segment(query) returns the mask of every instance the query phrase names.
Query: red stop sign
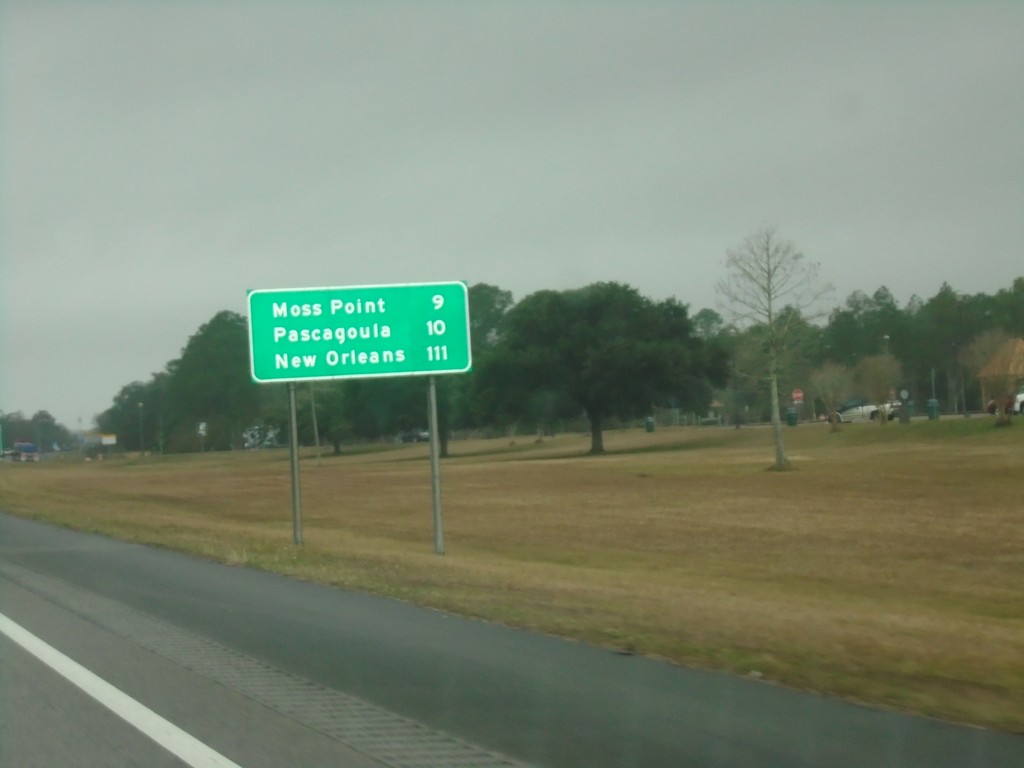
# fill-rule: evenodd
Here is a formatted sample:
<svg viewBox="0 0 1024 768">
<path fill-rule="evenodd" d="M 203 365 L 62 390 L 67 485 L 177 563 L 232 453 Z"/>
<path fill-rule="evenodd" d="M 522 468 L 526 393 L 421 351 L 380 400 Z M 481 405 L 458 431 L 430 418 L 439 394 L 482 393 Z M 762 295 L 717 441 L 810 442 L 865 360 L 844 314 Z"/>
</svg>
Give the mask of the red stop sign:
<svg viewBox="0 0 1024 768">
<path fill-rule="evenodd" d="M 794 389 L 792 392 L 792 401 L 796 404 L 802 404 L 804 400 L 804 392 L 800 389 Z"/>
</svg>

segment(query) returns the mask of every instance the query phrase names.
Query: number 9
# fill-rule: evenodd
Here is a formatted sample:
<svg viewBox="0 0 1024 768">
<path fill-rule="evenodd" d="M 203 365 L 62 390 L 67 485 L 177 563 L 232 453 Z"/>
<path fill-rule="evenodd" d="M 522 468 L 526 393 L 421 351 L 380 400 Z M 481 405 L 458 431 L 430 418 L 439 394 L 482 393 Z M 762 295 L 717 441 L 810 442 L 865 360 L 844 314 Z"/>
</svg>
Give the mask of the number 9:
<svg viewBox="0 0 1024 768">
<path fill-rule="evenodd" d="M 443 307 L 444 303 L 444 297 L 441 295 L 434 295 L 432 298 L 435 310 L 439 310 Z"/>
</svg>

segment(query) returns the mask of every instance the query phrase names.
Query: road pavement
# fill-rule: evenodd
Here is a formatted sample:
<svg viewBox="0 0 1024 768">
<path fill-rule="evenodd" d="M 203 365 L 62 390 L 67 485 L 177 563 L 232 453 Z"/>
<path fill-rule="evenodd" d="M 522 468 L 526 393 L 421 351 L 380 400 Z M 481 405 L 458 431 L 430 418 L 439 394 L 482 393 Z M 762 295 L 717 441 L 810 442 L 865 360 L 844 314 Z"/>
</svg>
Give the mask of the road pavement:
<svg viewBox="0 0 1024 768">
<path fill-rule="evenodd" d="M 241 765 L 516 766 L 585 767 L 636 766 L 669 768 L 747 766 L 790 768 L 1024 766 L 1024 737 L 887 712 L 718 673 L 698 671 L 378 598 L 70 531 L 0 514 L 0 611 L 111 681 Z M 0 670 L 17 684 L 0 692 L 0 706 L 19 708 L 33 686 L 32 662 L 0 637 Z M 137 746 L 122 748 L 128 762 L 95 764 L 161 764 L 132 757 Z M 27 736 L 13 741 L 23 756 L 39 739 Z M 39 688 L 60 699 L 60 683 L 51 679 Z M 291 754 L 291 763 L 265 760 Z M 20 761 L 18 765 L 65 763 Z"/>
</svg>

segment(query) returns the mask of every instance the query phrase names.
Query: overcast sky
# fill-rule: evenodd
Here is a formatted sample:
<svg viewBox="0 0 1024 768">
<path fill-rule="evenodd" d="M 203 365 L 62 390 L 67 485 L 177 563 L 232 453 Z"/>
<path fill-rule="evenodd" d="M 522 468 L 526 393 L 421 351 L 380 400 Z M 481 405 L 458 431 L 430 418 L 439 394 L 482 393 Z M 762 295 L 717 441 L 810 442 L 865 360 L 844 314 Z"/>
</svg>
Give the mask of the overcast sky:
<svg viewBox="0 0 1024 768">
<path fill-rule="evenodd" d="M 761 225 L 774 224 L 820 267 L 839 305 L 851 292 L 888 286 L 900 302 L 933 295 L 944 281 L 963 293 L 994 293 L 1024 271 L 1024 2 L 865 3 L 518 2 L 15 2 L 0 4 L 0 412 L 48 410 L 69 428 L 88 427 L 123 385 L 163 369 L 201 324 L 222 308 L 246 313 L 246 289 L 461 280 L 496 284 L 520 298 L 534 291 L 613 280 L 630 283 L 655 299 L 674 295 L 692 309 L 716 308 L 715 283 L 724 276 L 724 253 Z"/>
</svg>

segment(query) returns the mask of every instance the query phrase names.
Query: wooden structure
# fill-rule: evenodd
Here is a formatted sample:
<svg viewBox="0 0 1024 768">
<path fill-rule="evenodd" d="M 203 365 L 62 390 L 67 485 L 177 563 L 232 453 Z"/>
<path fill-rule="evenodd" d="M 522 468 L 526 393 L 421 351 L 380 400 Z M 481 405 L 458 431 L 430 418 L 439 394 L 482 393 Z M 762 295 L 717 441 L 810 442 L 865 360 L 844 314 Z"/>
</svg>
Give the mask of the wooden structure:
<svg viewBox="0 0 1024 768">
<path fill-rule="evenodd" d="M 987 403 L 993 399 L 1001 399 L 1015 392 L 1020 383 L 1024 382 L 1024 339 L 1018 338 L 1008 340 L 978 372 L 981 388 L 983 402 Z"/>
</svg>

